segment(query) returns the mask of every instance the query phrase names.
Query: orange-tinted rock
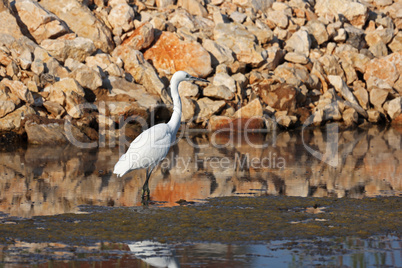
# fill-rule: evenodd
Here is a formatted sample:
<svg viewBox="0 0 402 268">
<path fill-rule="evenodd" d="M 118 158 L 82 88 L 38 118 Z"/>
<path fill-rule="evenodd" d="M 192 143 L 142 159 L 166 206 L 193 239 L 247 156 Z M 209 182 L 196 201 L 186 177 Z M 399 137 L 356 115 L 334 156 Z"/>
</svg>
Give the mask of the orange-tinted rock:
<svg viewBox="0 0 402 268">
<path fill-rule="evenodd" d="M 160 73 L 164 73 L 168 75 L 180 70 L 186 71 L 192 75 L 200 77 L 207 77 L 212 71 L 210 54 L 198 43 L 192 43 L 180 40 L 175 33 L 163 32 L 154 45 L 145 52 L 144 55 L 145 59 L 152 61 L 153 65 Z"/>
<path fill-rule="evenodd" d="M 402 72 L 402 52 L 397 52 L 385 57 L 371 60 L 368 64 L 363 78 L 367 81 L 372 76 L 379 78 L 387 82 L 391 87 L 396 82 Z"/>
</svg>

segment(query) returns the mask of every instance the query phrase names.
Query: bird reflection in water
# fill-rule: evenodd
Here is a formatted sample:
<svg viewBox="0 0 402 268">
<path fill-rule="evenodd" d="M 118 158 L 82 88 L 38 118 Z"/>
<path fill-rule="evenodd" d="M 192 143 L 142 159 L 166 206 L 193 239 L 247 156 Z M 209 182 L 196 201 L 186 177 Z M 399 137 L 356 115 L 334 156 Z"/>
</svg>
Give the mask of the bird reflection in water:
<svg viewBox="0 0 402 268">
<path fill-rule="evenodd" d="M 157 242 L 149 241 L 142 241 L 128 244 L 129 249 L 135 256 L 143 261 L 148 264 L 154 267 L 166 267 L 173 268 L 180 267 L 179 263 L 175 256 L 175 251 L 168 245 Z"/>
</svg>

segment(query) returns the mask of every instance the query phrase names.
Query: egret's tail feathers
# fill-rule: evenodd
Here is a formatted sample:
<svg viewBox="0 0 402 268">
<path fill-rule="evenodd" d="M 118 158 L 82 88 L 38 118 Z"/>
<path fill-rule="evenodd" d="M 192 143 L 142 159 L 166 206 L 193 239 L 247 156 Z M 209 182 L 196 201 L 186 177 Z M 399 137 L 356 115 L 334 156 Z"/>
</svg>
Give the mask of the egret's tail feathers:
<svg viewBox="0 0 402 268">
<path fill-rule="evenodd" d="M 128 160 L 128 156 L 127 158 L 126 155 L 122 155 L 117 163 L 115 164 L 113 173 L 116 174 L 117 174 L 118 177 L 122 177 L 125 174 L 130 170 L 130 164 Z"/>
</svg>

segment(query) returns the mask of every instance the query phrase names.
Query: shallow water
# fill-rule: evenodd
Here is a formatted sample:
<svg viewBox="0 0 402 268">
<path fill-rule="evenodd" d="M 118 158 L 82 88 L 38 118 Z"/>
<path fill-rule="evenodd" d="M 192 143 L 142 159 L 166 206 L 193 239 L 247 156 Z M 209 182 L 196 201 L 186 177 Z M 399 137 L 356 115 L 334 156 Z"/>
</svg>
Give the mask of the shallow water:
<svg viewBox="0 0 402 268">
<path fill-rule="evenodd" d="M 234 134 L 231 136 L 226 134 L 188 133 L 182 134 L 177 143 L 170 151 L 167 157 L 153 173 L 150 180 L 151 198 L 160 205 L 174 206 L 178 200 L 199 201 L 207 198 L 238 195 L 278 195 L 308 197 L 344 197 L 361 198 L 367 196 L 400 196 L 402 189 L 402 134 L 402 129 L 376 126 L 368 129 L 348 130 L 330 129 L 314 129 L 304 130 L 303 137 L 299 131 L 290 132 Z M 78 206 L 83 205 L 120 206 L 131 206 L 140 205 L 141 188 L 144 181 L 145 170 L 134 170 L 120 179 L 112 174 L 113 166 L 127 147 L 123 145 L 119 147 L 104 146 L 98 149 L 81 149 L 70 144 L 65 146 L 40 147 L 36 146 L 20 147 L 0 151 L 0 211 L 11 216 L 30 217 L 37 215 L 52 215 L 79 211 Z"/>
<path fill-rule="evenodd" d="M 201 243 L 167 244 L 149 241 L 144 241 L 128 243 L 101 243 L 91 246 L 81 247 L 52 243 L 30 243 L 18 242 L 13 246 L 0 248 L 0 262 L 7 267 L 26 267 L 32 265 L 39 267 L 146 267 L 192 267 L 310 267 L 319 265 L 328 267 L 402 267 L 401 240 L 392 236 L 375 236 L 365 239 L 353 237 L 330 239 L 279 241 L 272 241 L 266 244 L 242 245 L 235 245 L 212 243 Z"/>
</svg>

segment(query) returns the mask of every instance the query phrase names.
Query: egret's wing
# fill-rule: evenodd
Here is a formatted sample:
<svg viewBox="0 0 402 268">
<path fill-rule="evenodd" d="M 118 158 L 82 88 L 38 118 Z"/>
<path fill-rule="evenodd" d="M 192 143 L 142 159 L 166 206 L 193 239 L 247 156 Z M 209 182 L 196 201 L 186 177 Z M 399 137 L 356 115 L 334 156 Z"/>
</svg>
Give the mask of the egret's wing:
<svg viewBox="0 0 402 268">
<path fill-rule="evenodd" d="M 146 130 L 139 135 L 130 145 L 129 149 L 134 148 L 154 147 L 158 147 L 162 145 L 166 145 L 166 140 L 165 140 L 167 136 L 171 137 L 171 131 L 168 125 L 166 124 L 158 124 Z M 170 143 L 169 141 L 169 145 L 170 147 Z"/>
<path fill-rule="evenodd" d="M 125 154 L 120 157 L 119 161 L 115 165 L 113 173 L 123 176 L 126 173 L 131 170 L 141 168 L 146 168 L 152 165 L 156 165 L 160 161 L 166 156 L 169 150 L 171 142 L 171 132 L 169 127 L 165 124 L 159 124 L 147 130 L 142 133 L 133 141 Z"/>
</svg>

